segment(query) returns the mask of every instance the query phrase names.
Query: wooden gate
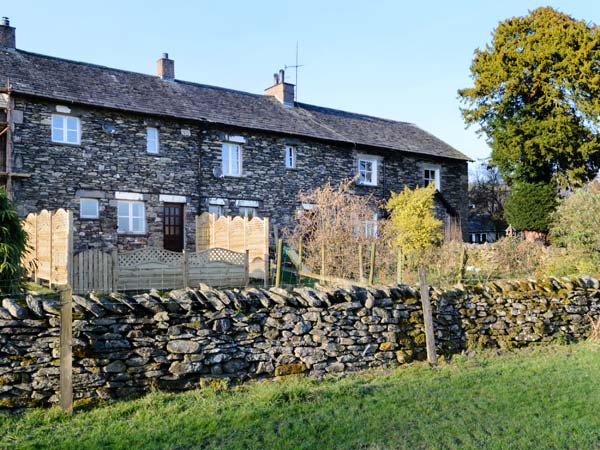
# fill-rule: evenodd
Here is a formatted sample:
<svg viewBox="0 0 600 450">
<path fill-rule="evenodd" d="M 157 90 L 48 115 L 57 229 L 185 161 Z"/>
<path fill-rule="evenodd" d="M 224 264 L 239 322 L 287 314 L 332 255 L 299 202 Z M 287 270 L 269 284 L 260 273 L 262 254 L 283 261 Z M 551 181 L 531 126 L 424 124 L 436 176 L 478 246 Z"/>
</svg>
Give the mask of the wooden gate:
<svg viewBox="0 0 600 450">
<path fill-rule="evenodd" d="M 72 282 L 73 292 L 78 293 L 83 293 L 91 291 L 110 292 L 117 290 L 118 271 L 117 262 L 117 254 L 116 250 L 108 253 L 98 249 L 93 249 L 80 252 L 74 255 L 72 267 Z"/>
</svg>

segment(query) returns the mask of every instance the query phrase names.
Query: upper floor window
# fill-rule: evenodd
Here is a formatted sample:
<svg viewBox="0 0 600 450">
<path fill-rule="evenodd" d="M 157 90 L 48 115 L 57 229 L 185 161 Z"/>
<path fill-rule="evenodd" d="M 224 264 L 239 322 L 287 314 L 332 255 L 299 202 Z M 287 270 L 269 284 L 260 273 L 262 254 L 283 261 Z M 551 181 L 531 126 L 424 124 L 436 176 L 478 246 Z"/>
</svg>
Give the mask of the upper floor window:
<svg viewBox="0 0 600 450">
<path fill-rule="evenodd" d="M 358 160 L 358 178 L 357 183 L 365 185 L 376 186 L 378 182 L 378 160 L 373 157 L 364 156 L 360 156 Z"/>
<path fill-rule="evenodd" d="M 293 169 L 296 168 L 296 147 L 292 145 L 286 145 L 285 150 L 285 167 L 289 169 Z"/>
<path fill-rule="evenodd" d="M 441 187 L 440 178 L 440 167 L 436 165 L 425 165 L 423 169 L 423 176 L 424 186 L 428 186 L 429 184 L 434 183 L 436 190 L 440 191 L 440 185 Z"/>
<path fill-rule="evenodd" d="M 80 119 L 76 117 L 72 116 L 57 114 L 52 114 L 52 123 L 51 138 L 52 142 L 74 144 L 80 144 Z"/>
<path fill-rule="evenodd" d="M 147 152 L 153 154 L 159 154 L 159 132 L 157 128 L 151 127 L 146 128 L 147 134 Z"/>
<path fill-rule="evenodd" d="M 97 219 L 99 216 L 99 204 L 98 199 L 92 198 L 80 198 L 80 218 L 85 219 Z"/>
<path fill-rule="evenodd" d="M 120 200 L 118 203 L 118 233 L 122 233 L 141 234 L 145 233 L 146 226 L 145 221 L 145 204 L 141 201 L 128 201 Z"/>
<path fill-rule="evenodd" d="M 242 161 L 241 148 L 239 145 L 230 143 L 224 143 L 222 147 L 222 169 L 223 175 L 228 176 L 241 176 L 242 170 Z"/>
</svg>

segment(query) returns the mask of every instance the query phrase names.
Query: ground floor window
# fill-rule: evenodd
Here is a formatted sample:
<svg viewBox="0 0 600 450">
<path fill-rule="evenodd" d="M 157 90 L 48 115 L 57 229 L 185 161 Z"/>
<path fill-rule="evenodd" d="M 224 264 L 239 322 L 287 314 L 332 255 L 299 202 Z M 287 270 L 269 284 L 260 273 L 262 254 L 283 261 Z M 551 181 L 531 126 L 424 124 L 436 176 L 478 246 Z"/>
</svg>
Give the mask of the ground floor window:
<svg viewBox="0 0 600 450">
<path fill-rule="evenodd" d="M 118 202 L 118 233 L 144 234 L 146 230 L 145 215 L 145 206 L 144 202 L 138 201 L 126 201 L 122 200 Z"/>
<path fill-rule="evenodd" d="M 487 234 L 485 233 L 471 233 L 471 243 L 486 243 L 487 241 Z"/>
<path fill-rule="evenodd" d="M 223 214 L 223 205 L 209 204 L 208 208 L 208 212 L 215 215 L 216 218 L 218 218 L 222 216 Z"/>
<path fill-rule="evenodd" d="M 247 217 L 245 218 L 252 219 L 253 217 L 257 217 L 257 208 L 253 207 L 245 206 L 240 206 L 239 208 L 239 212 L 242 217 Z"/>
<path fill-rule="evenodd" d="M 99 204 L 98 199 L 90 198 L 80 198 L 80 218 L 85 219 L 97 219 L 99 216 Z"/>
</svg>

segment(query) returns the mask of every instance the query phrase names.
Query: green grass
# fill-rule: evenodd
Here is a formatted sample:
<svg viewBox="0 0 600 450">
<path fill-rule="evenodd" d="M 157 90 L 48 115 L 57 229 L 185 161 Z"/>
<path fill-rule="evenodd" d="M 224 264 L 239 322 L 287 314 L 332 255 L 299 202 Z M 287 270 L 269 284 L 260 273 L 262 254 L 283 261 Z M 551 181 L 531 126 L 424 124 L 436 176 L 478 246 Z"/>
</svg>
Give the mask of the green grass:
<svg viewBox="0 0 600 450">
<path fill-rule="evenodd" d="M 474 357 L 457 357 L 433 370 L 420 363 L 402 368 L 372 371 L 335 380 L 315 381 L 294 378 L 276 382 L 251 383 L 228 391 L 205 389 L 179 394 L 153 393 L 137 400 L 112 402 L 91 408 L 79 408 L 72 417 L 62 417 L 57 409 L 33 410 L 18 416 L 0 415 L 0 448 L 117 449 L 159 448 L 182 449 L 198 448 L 225 449 L 515 449 L 584 449 L 600 447 L 600 415 L 596 409 L 600 402 L 600 346 L 591 342 L 568 346 L 539 347 L 502 355 L 487 354 Z"/>
</svg>

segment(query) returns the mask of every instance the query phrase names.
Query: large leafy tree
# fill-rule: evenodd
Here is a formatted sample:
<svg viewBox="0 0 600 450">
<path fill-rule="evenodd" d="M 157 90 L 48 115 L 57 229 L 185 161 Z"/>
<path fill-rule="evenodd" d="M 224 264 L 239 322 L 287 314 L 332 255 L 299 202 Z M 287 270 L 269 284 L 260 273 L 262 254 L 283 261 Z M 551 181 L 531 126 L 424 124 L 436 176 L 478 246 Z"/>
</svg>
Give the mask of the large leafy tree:
<svg viewBox="0 0 600 450">
<path fill-rule="evenodd" d="M 596 25 L 575 19 L 550 7 L 541 7 L 522 17 L 516 17 L 501 22 L 492 34 L 492 42 L 483 49 L 477 49 L 471 67 L 474 86 L 459 91 L 459 97 L 467 106 L 461 110 L 467 125 L 477 124 L 492 149 L 492 163 L 497 165 L 507 181 L 546 182 L 555 181 L 563 185 L 575 186 L 585 183 L 595 175 L 600 167 L 600 139 L 598 131 L 600 112 L 600 28 Z"/>
</svg>

